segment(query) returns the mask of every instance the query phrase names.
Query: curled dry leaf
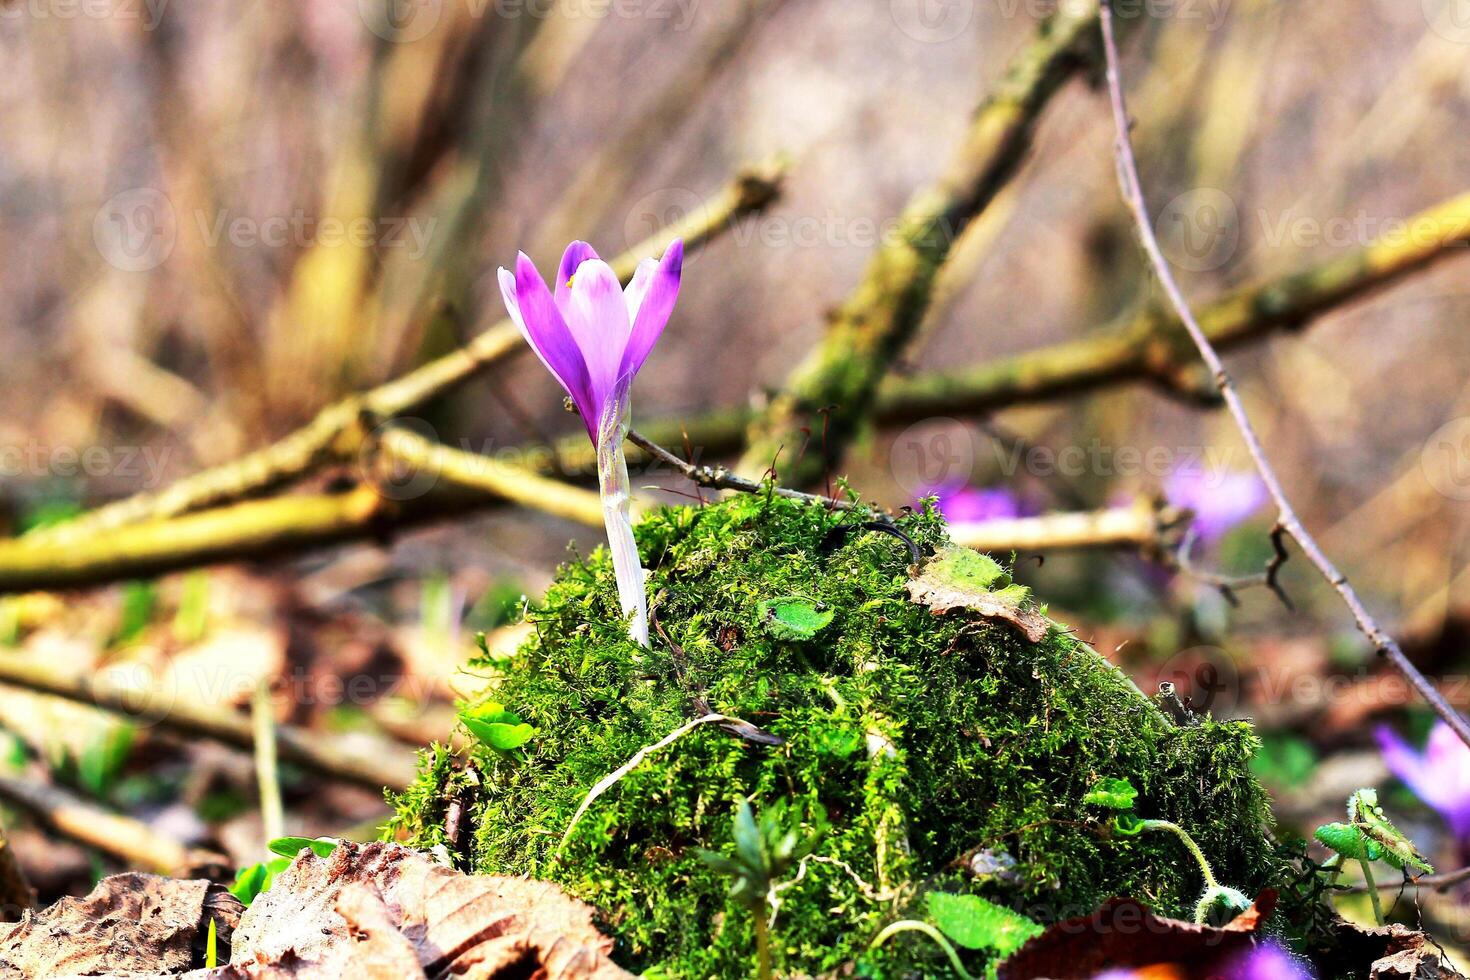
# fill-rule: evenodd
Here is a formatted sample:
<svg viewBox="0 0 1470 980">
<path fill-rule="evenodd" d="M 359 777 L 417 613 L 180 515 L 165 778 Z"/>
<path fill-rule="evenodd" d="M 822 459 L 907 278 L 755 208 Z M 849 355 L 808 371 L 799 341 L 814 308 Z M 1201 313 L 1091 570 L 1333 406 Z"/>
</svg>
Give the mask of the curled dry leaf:
<svg viewBox="0 0 1470 980">
<path fill-rule="evenodd" d="M 305 850 L 246 911 L 222 887 L 199 880 L 175 880 L 134 873 L 107 878 L 85 899 L 66 899 L 19 924 L 0 929 L 0 980 L 36 977 L 81 976 L 135 980 L 284 980 L 458 978 L 473 980 L 622 980 L 631 976 L 608 959 L 613 943 L 592 926 L 593 910 L 549 883 L 517 878 L 463 875 L 397 844 L 342 844 L 326 858 Z M 214 915 L 219 932 L 221 967 L 203 969 L 209 916 Z"/>
<path fill-rule="evenodd" d="M 1182 980 L 1202 980 L 1219 977 L 1256 945 L 1256 931 L 1275 906 L 1276 892 L 1267 890 L 1251 907 L 1221 929 L 1157 916 L 1134 898 L 1112 898 L 1091 915 L 1059 922 L 1025 944 L 999 967 L 999 980 L 1083 980 L 1113 969 L 1169 968 L 1169 976 Z"/>
<path fill-rule="evenodd" d="M 0 926 L 0 978 L 154 974 L 179 975 L 202 963 L 208 918 L 215 918 L 222 950 L 226 948 L 243 907 L 222 886 L 202 880 L 177 880 L 137 872 L 106 877 L 84 898 L 64 898 L 40 913 L 28 913 L 20 923 Z"/>
<path fill-rule="evenodd" d="M 247 910 L 234 937 L 231 967 L 214 973 L 218 978 L 295 977 L 452 977 L 459 978 L 536 977 L 551 980 L 614 980 L 630 976 L 608 959 L 613 943 L 594 928 L 591 908 L 573 899 L 553 884 L 526 879 L 458 874 L 417 852 L 394 844 L 343 844 L 325 859 L 304 851 Z"/>
<path fill-rule="evenodd" d="M 1345 921 L 1339 922 L 1336 933 L 1337 945 L 1332 961 L 1324 966 L 1333 973 L 1360 972 L 1365 964 L 1371 964 L 1369 971 L 1370 980 L 1463 980 L 1463 976 L 1450 965 L 1439 946 L 1426 934 L 1398 924 L 1392 924 L 1382 927 L 1364 927 Z"/>
</svg>

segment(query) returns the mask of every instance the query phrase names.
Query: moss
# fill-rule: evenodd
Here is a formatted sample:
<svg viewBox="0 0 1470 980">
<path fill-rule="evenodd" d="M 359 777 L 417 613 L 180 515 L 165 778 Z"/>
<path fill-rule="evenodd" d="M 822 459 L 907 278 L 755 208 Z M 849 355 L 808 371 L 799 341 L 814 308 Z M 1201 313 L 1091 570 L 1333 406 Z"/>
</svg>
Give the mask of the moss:
<svg viewBox="0 0 1470 980">
<path fill-rule="evenodd" d="M 602 911 L 624 965 L 656 975 L 697 978 L 750 976 L 754 944 L 751 915 L 727 896 L 728 882 L 699 859 L 699 848 L 731 852 L 735 802 L 748 798 L 757 811 L 785 800 L 799 813 L 825 813 L 828 828 L 801 878 L 783 891 L 772 937 L 778 972 L 817 975 L 856 962 L 869 973 L 948 975 L 943 959 L 922 939 L 866 951 L 882 926 L 905 915 L 922 918 L 927 890 L 971 892 L 1045 922 L 1089 911 L 1110 895 L 1133 894 L 1163 914 L 1188 917 L 1202 890 L 1200 871 L 1173 836 L 1110 837 L 1102 810 L 1081 800 L 1102 777 L 1127 777 L 1138 789 L 1137 813 L 1174 821 L 1192 832 L 1222 881 L 1251 893 L 1280 879 L 1284 867 L 1262 836 L 1268 805 L 1247 764 L 1259 743 L 1246 722 L 1174 727 L 1122 674 L 1059 626 L 1034 645 L 1007 626 L 958 610 L 939 616 L 907 598 L 908 549 L 890 534 L 826 535 L 842 516 L 777 497 L 751 494 L 706 507 L 662 510 L 644 520 L 637 532 L 659 624 L 680 652 L 656 637 L 652 652 L 629 643 L 606 552 L 565 565 L 532 618 L 535 634 L 512 660 L 480 661 L 474 668 L 499 675 L 492 698 L 536 727 L 536 736 L 515 754 L 474 749 L 480 772 L 470 861 L 477 872 L 532 875 L 558 881 Z M 590 806 L 560 854 L 557 848 L 575 810 L 596 782 L 695 716 L 700 696 L 716 711 L 739 717 L 786 740 L 780 748 L 761 747 L 707 724 L 654 754 Z M 423 781 L 400 798 L 393 831 L 425 847 L 441 843 L 449 760 L 437 748 L 426 757 Z M 832 617 L 808 635 L 768 627 L 772 600 L 799 601 Z M 943 521 L 928 512 L 904 517 L 899 526 L 928 552 L 947 543 Z M 1004 872 L 977 877 L 966 870 L 975 856 Z"/>
</svg>

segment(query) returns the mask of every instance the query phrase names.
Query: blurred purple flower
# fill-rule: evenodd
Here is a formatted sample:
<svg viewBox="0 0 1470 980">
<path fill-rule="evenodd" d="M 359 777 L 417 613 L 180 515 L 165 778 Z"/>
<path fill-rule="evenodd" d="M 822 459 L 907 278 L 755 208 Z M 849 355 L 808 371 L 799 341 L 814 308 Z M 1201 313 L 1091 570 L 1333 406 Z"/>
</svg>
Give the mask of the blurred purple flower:
<svg viewBox="0 0 1470 980">
<path fill-rule="evenodd" d="M 622 447 L 630 426 L 630 384 L 664 330 L 677 299 L 681 279 L 683 244 L 675 239 L 658 262 L 650 258 L 641 262 L 625 291 L 611 267 L 585 242 L 573 242 L 565 249 L 553 293 L 526 254 L 519 252 L 514 273 L 500 268 L 499 280 L 506 308 L 529 345 L 570 396 L 597 451 L 599 479 L 605 521 L 621 606 L 630 619 L 630 638 L 645 646 L 649 640 L 644 575 L 631 525 L 631 491 Z"/>
<path fill-rule="evenodd" d="M 1227 967 L 1224 976 L 1229 980 L 1313 980 L 1313 974 L 1296 958 L 1280 945 L 1267 941 Z"/>
<path fill-rule="evenodd" d="M 970 523 L 990 520 L 1014 518 L 1023 515 L 1024 508 L 1018 495 L 1013 490 L 1003 487 L 977 488 L 955 483 L 922 488 L 917 498 L 921 499 L 932 496 L 938 498 L 936 508 L 948 523 Z"/>
<path fill-rule="evenodd" d="M 1201 469 L 1175 471 L 1165 482 L 1165 495 L 1171 504 L 1191 510 L 1195 515 L 1192 527 L 1200 540 L 1207 544 L 1217 541 L 1235 526 L 1249 517 L 1266 502 L 1269 493 L 1259 476 L 1253 473 L 1236 473 L 1213 475 Z"/>
<path fill-rule="evenodd" d="M 1437 721 L 1431 731 L 1424 752 L 1417 751 L 1385 724 L 1376 728 L 1376 735 L 1383 757 L 1390 771 L 1412 790 L 1422 801 L 1441 815 L 1462 847 L 1470 847 L 1470 750 L 1447 724 Z"/>
<path fill-rule="evenodd" d="M 1281 945 L 1269 940 L 1225 964 L 1221 973 L 1215 974 L 1226 980 L 1314 980 L 1314 975 L 1301 960 L 1293 956 Z M 1170 963 L 1135 969 L 1114 969 L 1095 975 L 1091 980 L 1159 980 L 1184 976 L 1184 971 Z"/>
</svg>

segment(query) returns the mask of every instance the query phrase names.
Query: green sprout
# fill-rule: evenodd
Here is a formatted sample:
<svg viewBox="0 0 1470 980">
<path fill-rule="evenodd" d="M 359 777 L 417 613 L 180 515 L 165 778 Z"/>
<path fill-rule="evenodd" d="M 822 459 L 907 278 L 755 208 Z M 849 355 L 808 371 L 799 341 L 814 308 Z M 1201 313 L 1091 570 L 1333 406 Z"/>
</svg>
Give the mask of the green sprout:
<svg viewBox="0 0 1470 980">
<path fill-rule="evenodd" d="M 536 728 L 524 722 L 520 716 L 507 710 L 500 704 L 492 702 L 460 712 L 457 718 L 481 743 L 500 753 L 511 753 L 525 745 L 536 733 Z"/>
<path fill-rule="evenodd" d="M 1115 832 L 1125 836 L 1135 836 L 1147 831 L 1167 831 L 1177 836 L 1201 868 L 1205 886 L 1203 893 L 1195 908 L 1194 919 L 1196 924 L 1222 925 L 1250 908 L 1253 903 L 1244 893 L 1218 881 L 1209 862 L 1191 835 L 1177 824 L 1166 820 L 1140 818 L 1131 810 L 1138 793 L 1128 780 L 1107 778 L 1099 781 L 1084 798 L 1084 802 L 1117 811 L 1114 821 Z"/>
<path fill-rule="evenodd" d="M 310 838 L 288 836 L 271 840 L 267 846 L 271 852 L 289 859 L 294 859 L 302 849 L 311 849 L 316 856 L 325 858 L 331 855 L 340 842 L 336 839 L 328 837 Z"/>
<path fill-rule="evenodd" d="M 769 980 L 773 975 L 768 913 L 776 885 L 795 864 L 811 853 L 825 832 L 825 815 L 818 806 L 809 821 L 802 821 L 800 814 L 789 813 L 784 800 L 764 809 L 757 820 L 748 802 L 742 799 L 736 811 L 734 822 L 735 852 L 730 855 L 704 850 L 697 851 L 700 859 L 713 870 L 731 878 L 729 896 L 752 913 L 757 947 L 758 978 Z M 811 831 L 802 830 L 805 822 L 815 825 Z"/>
<path fill-rule="evenodd" d="M 1433 869 L 1418 852 L 1411 841 L 1389 821 L 1378 802 L 1376 789 L 1361 788 L 1347 799 L 1347 823 L 1330 823 L 1317 828 L 1313 836 L 1335 853 L 1325 866 L 1332 871 L 1334 880 L 1346 860 L 1357 860 L 1362 870 L 1376 921 L 1381 927 L 1385 920 L 1371 866 L 1372 861 L 1382 860 L 1401 871 L 1409 867 L 1431 873 Z"/>
</svg>

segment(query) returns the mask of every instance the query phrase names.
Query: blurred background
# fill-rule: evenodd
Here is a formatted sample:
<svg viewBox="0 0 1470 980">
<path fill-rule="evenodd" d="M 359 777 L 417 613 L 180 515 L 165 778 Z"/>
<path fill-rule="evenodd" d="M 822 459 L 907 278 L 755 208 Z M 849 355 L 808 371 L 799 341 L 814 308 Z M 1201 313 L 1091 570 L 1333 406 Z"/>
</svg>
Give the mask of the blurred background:
<svg viewBox="0 0 1470 980">
<path fill-rule="evenodd" d="M 689 257 L 676 315 L 638 382 L 634 420 L 672 423 L 757 404 L 822 337 L 825 313 L 850 293 L 911 195 L 937 178 L 981 100 L 1055 5 L 1041 0 L 310 0 L 290 5 L 170 0 L 11 0 L 0 5 L 0 473 L 0 527 L 14 535 L 222 464 L 297 430 L 327 406 L 449 352 L 504 318 L 494 271 L 525 249 L 547 273 L 573 237 L 613 256 L 700 210 L 741 168 L 779 159 L 787 167 L 779 200 L 734 221 Z M 1195 305 L 1404 234 L 1404 221 L 1470 189 L 1470 9 L 1460 0 L 1344 0 L 1330 5 L 1236 0 L 1128 3 L 1125 67 L 1143 179 L 1167 256 Z M 513 646 L 520 612 L 566 557 L 596 548 L 603 531 L 508 505 L 290 556 L 61 593 L 29 592 L 0 600 L 0 641 L 14 655 L 79 673 L 140 667 L 173 698 L 230 712 L 265 684 L 275 722 L 400 751 L 451 735 L 453 699 L 478 683 L 459 670 L 480 629 Z M 1470 293 L 1458 245 L 1432 266 L 1230 354 L 1229 363 L 1301 517 L 1419 664 L 1470 707 Z M 1169 678 L 1215 715 L 1255 717 L 1264 741 L 1259 773 L 1277 798 L 1283 838 L 1335 818 L 1356 786 L 1382 785 L 1387 808 L 1445 871 L 1470 858 L 1470 777 L 1470 751 L 1417 758 L 1432 720 L 1394 675 L 1383 672 L 1338 600 L 1297 556 L 1282 574 L 1294 610 L 1263 589 L 1239 590 L 1237 604 L 1170 556 L 1182 528 L 1132 547 L 1022 550 L 1021 577 L 1146 690 Z M 1122 384 L 975 417 L 959 410 L 865 429 L 839 468 L 864 497 L 897 509 L 935 491 L 948 516 L 966 522 L 1166 503 L 1193 511 L 1195 566 L 1252 575 L 1270 558 L 1273 515 L 1229 418 L 1141 384 Z M 918 341 L 890 369 L 898 378 L 972 365 L 1104 331 L 1154 298 L 1116 187 L 1107 103 L 1086 77 L 1051 100 L 1022 169 L 956 242 Z M 15 687 L 0 688 L 13 848 L 44 899 L 78 890 L 126 859 L 34 821 L 36 784 L 140 821 L 162 837 L 242 863 L 260 859 L 264 828 L 249 753 Z M 579 435 L 558 387 L 534 359 L 517 353 L 415 411 L 414 428 L 454 447 L 487 453 Z M 296 834 L 368 832 L 385 811 L 376 793 L 283 760 L 284 828 Z M 1397 912 L 1464 942 L 1470 923 L 1456 898 L 1426 891 Z M 649 500 L 692 504 L 690 485 L 667 472 L 634 475 Z M 318 488 L 352 484 L 363 472 L 342 466 L 314 476 Z M 1460 810 L 1423 787 L 1461 780 Z"/>
</svg>

